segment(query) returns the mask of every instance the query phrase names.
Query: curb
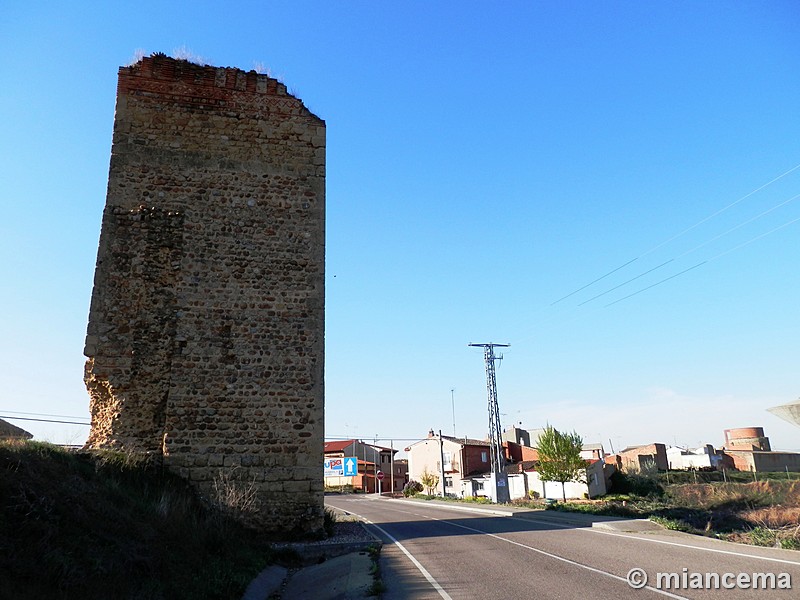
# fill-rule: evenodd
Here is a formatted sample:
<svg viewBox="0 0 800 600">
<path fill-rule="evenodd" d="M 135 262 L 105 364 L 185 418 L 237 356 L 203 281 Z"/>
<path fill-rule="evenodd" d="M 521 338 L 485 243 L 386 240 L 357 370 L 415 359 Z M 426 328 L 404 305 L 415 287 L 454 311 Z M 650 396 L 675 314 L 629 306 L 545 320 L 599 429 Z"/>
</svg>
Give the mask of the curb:
<svg viewBox="0 0 800 600">
<path fill-rule="evenodd" d="M 424 506 L 436 508 L 458 510 L 467 512 L 471 512 L 489 514 L 496 516 L 502 516 L 506 517 L 516 515 L 514 511 L 494 509 L 482 508 L 467 506 L 456 504 L 444 503 L 433 501 L 424 501 L 409 499 L 404 500 L 404 502 L 415 503 Z"/>
</svg>

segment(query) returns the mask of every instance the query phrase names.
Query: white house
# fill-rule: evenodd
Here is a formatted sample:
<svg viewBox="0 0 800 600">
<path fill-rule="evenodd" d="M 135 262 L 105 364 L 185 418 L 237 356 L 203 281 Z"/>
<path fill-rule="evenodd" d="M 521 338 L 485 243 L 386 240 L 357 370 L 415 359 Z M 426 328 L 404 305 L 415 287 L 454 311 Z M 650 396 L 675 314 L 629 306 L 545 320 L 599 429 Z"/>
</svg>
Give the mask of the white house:
<svg viewBox="0 0 800 600">
<path fill-rule="evenodd" d="M 440 479 L 436 493 L 442 493 L 442 483 L 444 483 L 446 494 L 463 496 L 463 482 L 470 479 L 470 476 L 489 472 L 491 467 L 489 442 L 466 438 L 456 438 L 449 436 L 437 436 L 431 429 L 427 438 L 414 443 L 407 447 L 409 479 L 420 482 L 425 471 L 435 475 Z M 442 474 L 442 458 L 444 458 L 444 473 L 445 481 L 441 482 Z"/>
<path fill-rule="evenodd" d="M 666 450 L 667 459 L 670 469 L 678 470 L 701 469 L 717 469 L 722 460 L 721 454 L 718 454 L 712 445 L 708 444 L 695 449 L 686 449 L 679 447 L 671 447 Z"/>
</svg>

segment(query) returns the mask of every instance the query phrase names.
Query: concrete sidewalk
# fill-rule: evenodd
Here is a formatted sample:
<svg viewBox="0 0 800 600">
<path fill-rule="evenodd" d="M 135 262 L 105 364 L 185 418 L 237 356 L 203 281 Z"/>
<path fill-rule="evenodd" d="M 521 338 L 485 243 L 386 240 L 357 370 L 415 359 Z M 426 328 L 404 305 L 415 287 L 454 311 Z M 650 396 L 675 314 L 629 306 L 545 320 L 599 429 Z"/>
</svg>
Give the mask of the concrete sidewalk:
<svg viewBox="0 0 800 600">
<path fill-rule="evenodd" d="M 274 547 L 296 553 L 301 559 L 304 567 L 295 570 L 273 564 L 261 572 L 249 585 L 241 600 L 275 600 L 279 599 L 294 600 L 298 599 L 319 600 L 354 600 L 368 597 L 374 582 L 372 552 L 382 546 L 382 541 L 357 521 L 338 522 L 336 535 L 326 540 L 279 544 Z"/>
<path fill-rule="evenodd" d="M 374 581 L 372 573 L 373 559 L 367 551 L 348 554 L 327 560 L 321 563 L 290 572 L 284 567 L 272 566 L 263 571 L 250 585 L 241 600 L 265 600 L 273 598 L 319 600 L 352 600 L 368 598 Z"/>
</svg>

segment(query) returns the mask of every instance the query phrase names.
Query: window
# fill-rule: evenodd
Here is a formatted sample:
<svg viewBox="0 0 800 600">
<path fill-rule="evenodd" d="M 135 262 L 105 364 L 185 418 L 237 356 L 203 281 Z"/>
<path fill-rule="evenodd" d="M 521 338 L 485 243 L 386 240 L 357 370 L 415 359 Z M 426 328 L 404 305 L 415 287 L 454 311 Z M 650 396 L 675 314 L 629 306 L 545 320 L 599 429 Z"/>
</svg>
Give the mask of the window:
<svg viewBox="0 0 800 600">
<path fill-rule="evenodd" d="M 488 458 L 487 456 L 487 452 L 483 451 L 481 453 L 481 461 L 485 463 L 486 463 Z M 483 487 L 479 488 L 482 489 L 482 488 Z"/>
<path fill-rule="evenodd" d="M 453 470 L 452 467 L 452 463 L 451 452 L 443 452 L 444 460 L 444 469 L 447 470 Z"/>
<path fill-rule="evenodd" d="M 483 481 L 475 481 L 474 484 L 475 488 L 474 486 L 475 491 L 483 491 L 484 487 Z"/>
<path fill-rule="evenodd" d="M 453 482 L 452 477 L 446 477 L 445 480 L 445 487 L 453 487 Z"/>
</svg>

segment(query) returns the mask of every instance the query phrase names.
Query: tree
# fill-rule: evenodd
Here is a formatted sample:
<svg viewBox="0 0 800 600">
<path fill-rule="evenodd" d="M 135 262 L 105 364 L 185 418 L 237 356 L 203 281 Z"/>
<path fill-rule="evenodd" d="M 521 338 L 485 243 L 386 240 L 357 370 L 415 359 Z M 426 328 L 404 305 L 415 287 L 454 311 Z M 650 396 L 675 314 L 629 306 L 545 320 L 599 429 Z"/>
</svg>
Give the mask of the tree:
<svg viewBox="0 0 800 600">
<path fill-rule="evenodd" d="M 426 467 L 420 477 L 420 481 L 422 485 L 426 487 L 428 491 L 428 496 L 433 495 L 433 490 L 438 484 L 439 480 L 439 476 L 436 475 L 429 472 Z"/>
<path fill-rule="evenodd" d="M 565 482 L 570 481 L 578 481 L 585 470 L 586 462 L 580 455 L 583 443 L 581 436 L 575 432 L 567 433 L 561 433 L 549 424 L 539 438 L 538 445 L 539 464 L 538 469 L 542 481 L 556 481 L 562 483 L 562 499 L 566 502 L 565 491 Z"/>
</svg>

